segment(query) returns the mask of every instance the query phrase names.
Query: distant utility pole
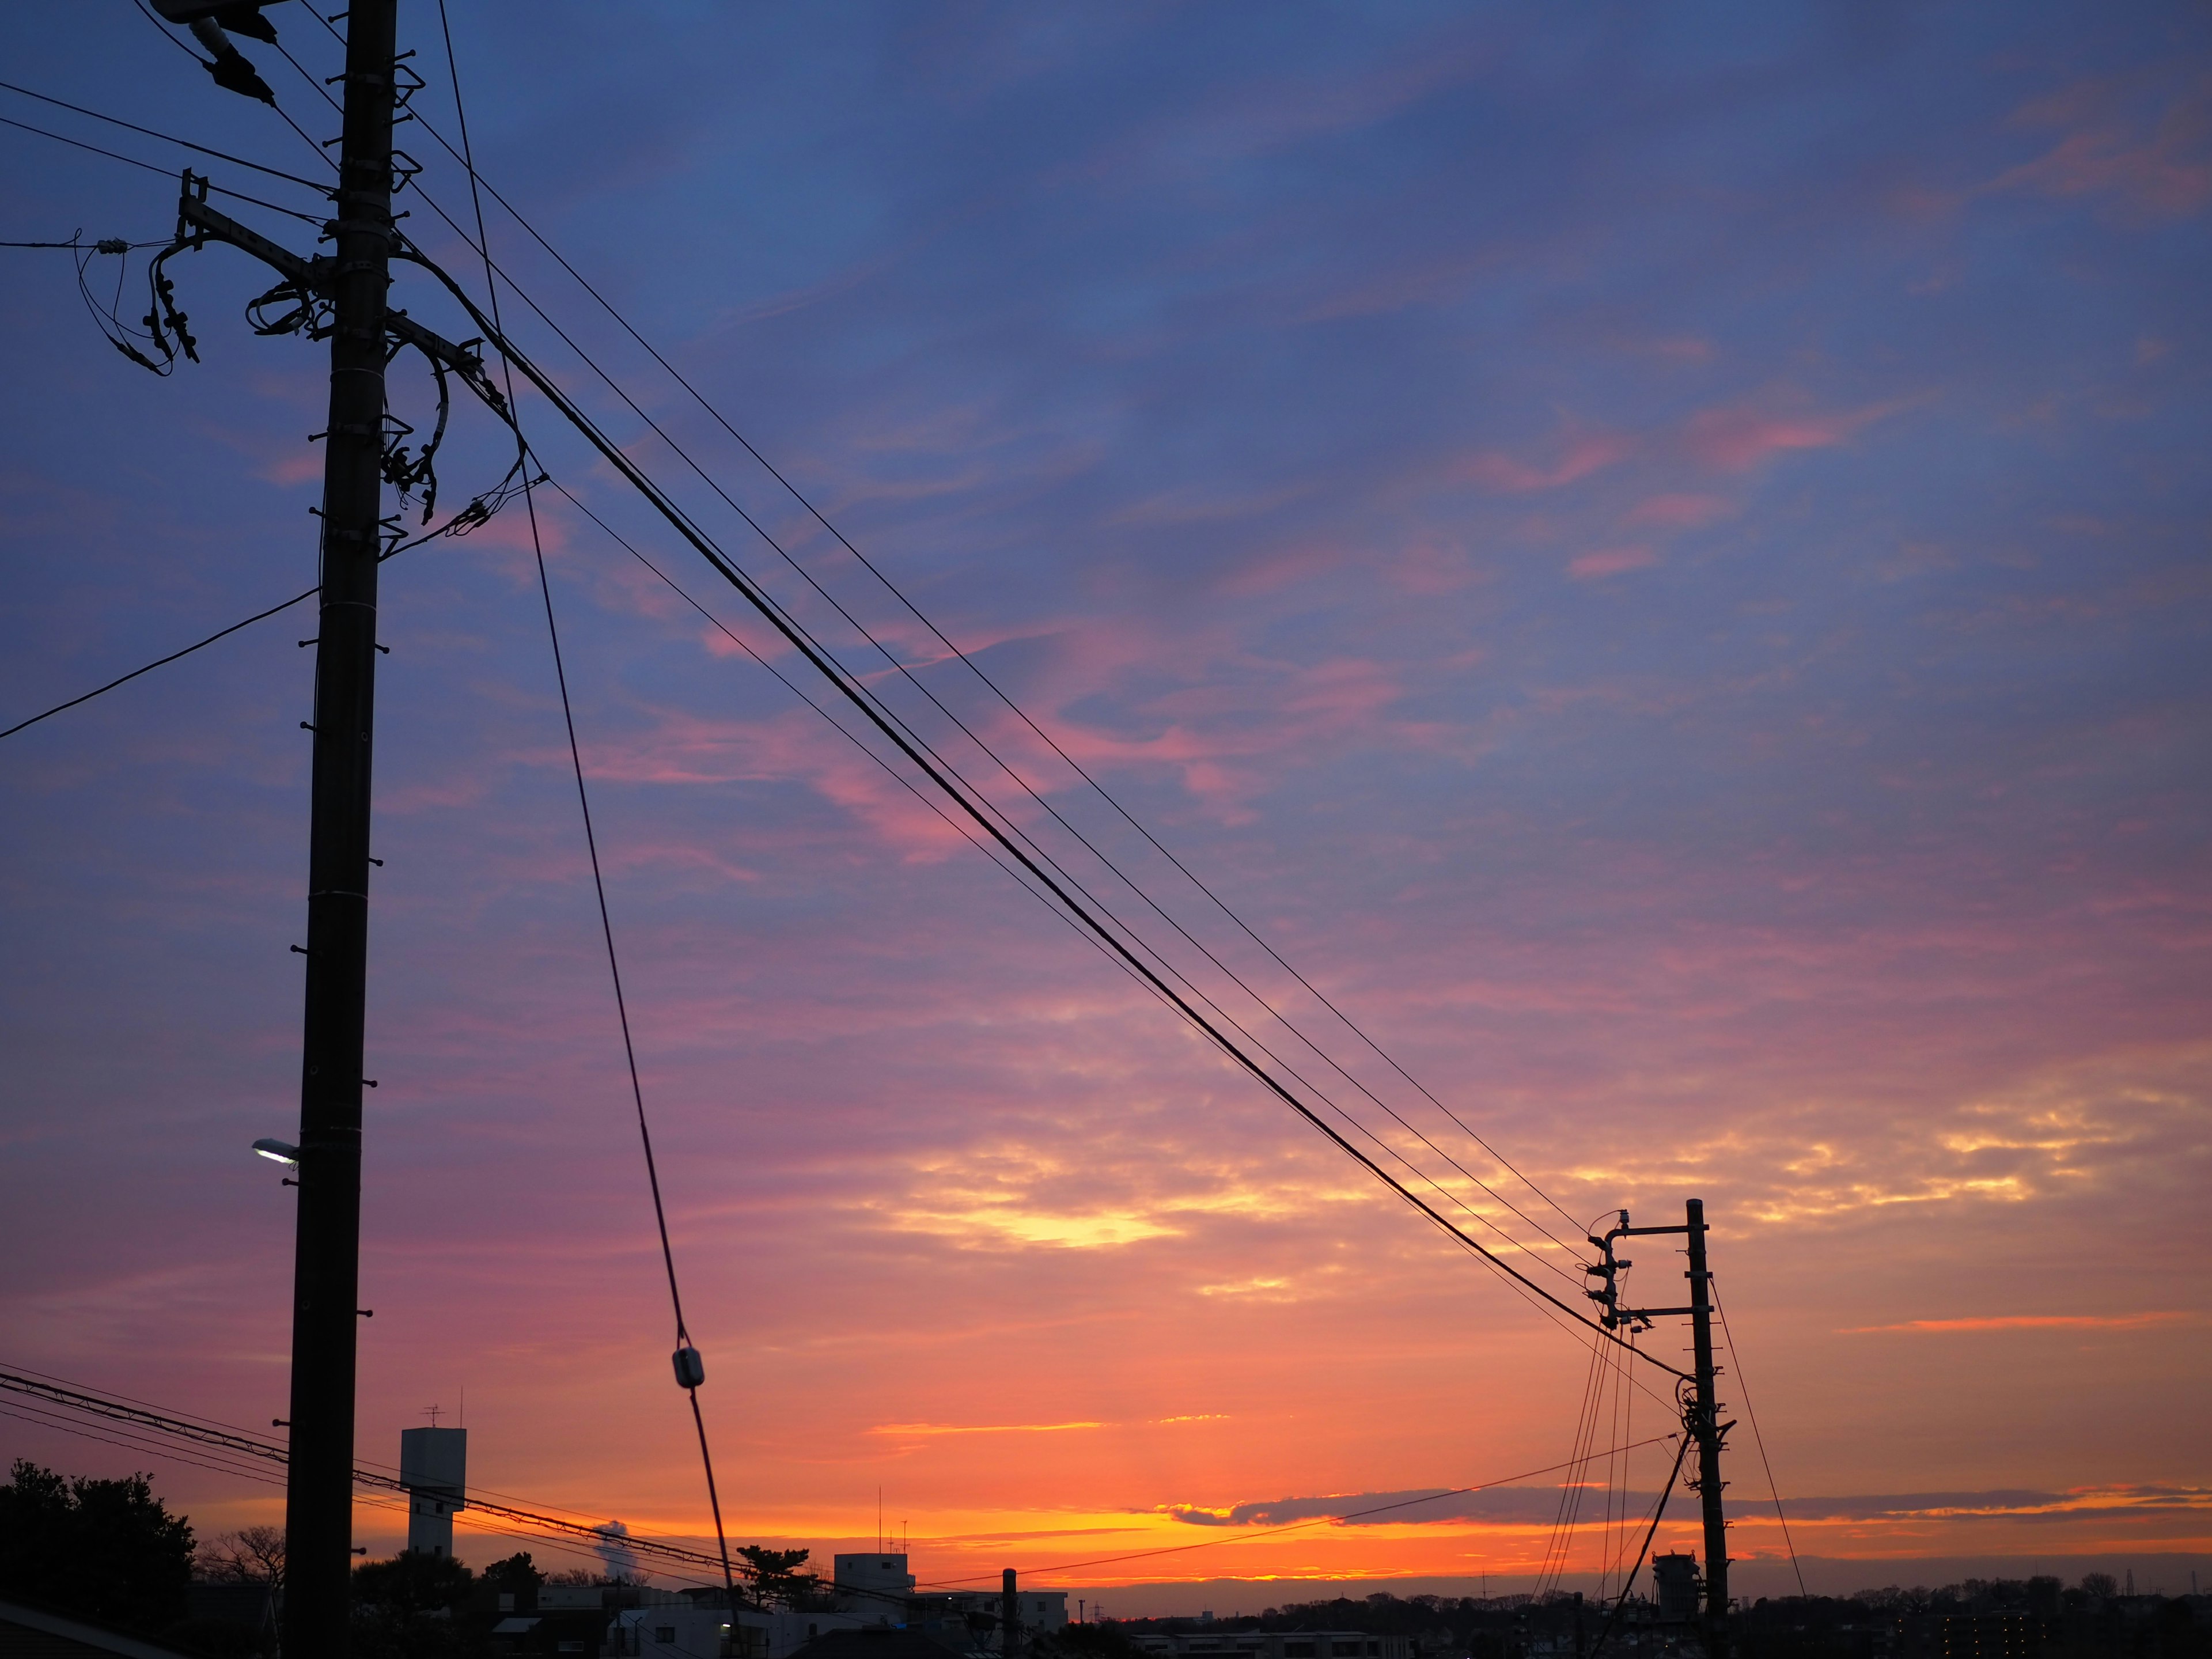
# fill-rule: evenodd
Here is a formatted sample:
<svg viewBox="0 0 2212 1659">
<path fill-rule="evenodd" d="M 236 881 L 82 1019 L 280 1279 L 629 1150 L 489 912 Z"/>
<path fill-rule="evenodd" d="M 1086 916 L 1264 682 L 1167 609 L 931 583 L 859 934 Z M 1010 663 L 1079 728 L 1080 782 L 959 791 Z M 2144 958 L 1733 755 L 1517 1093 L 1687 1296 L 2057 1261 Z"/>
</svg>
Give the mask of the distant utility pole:
<svg viewBox="0 0 2212 1659">
<path fill-rule="evenodd" d="M 1001 1659 L 1017 1659 L 1019 1652 L 1018 1624 L 1018 1601 L 1016 1570 L 1004 1569 L 1002 1579 L 1001 1635 Z"/>
<path fill-rule="evenodd" d="M 349 1643 L 373 719 L 383 461 L 396 40 L 396 0 L 353 0 L 347 19 L 343 127 L 330 297 L 332 302 L 331 366 L 320 545 L 320 605 L 313 701 L 312 805 L 290 1408 L 283 1650 L 291 1659 L 343 1659 Z"/>
<path fill-rule="evenodd" d="M 1681 1401 L 1685 1430 L 1698 1444 L 1698 1473 L 1692 1484 L 1700 1495 L 1705 1552 L 1705 1634 L 1712 1659 L 1727 1659 L 1729 1650 L 1728 1555 L 1720 1460 L 1727 1432 L 1735 1425 L 1719 1420 L 1711 1327 L 1713 1311 L 1706 1243 L 1707 1227 L 1702 1199 L 1689 1199 L 1682 1226 L 1631 1226 L 1627 1210 L 1620 1210 L 1619 1225 L 1589 1241 L 1603 1251 L 1603 1261 L 1584 1271 L 1602 1279 L 1602 1288 L 1587 1293 L 1603 1308 L 1602 1322 L 1607 1329 L 1643 1330 L 1656 1316 L 1687 1316 L 1692 1322 L 1693 1369 L 1688 1397 Z M 1688 1305 L 1630 1310 L 1619 1304 L 1618 1275 L 1633 1263 L 1615 1257 L 1614 1241 L 1626 1237 L 1686 1235 L 1690 1297 Z"/>
</svg>

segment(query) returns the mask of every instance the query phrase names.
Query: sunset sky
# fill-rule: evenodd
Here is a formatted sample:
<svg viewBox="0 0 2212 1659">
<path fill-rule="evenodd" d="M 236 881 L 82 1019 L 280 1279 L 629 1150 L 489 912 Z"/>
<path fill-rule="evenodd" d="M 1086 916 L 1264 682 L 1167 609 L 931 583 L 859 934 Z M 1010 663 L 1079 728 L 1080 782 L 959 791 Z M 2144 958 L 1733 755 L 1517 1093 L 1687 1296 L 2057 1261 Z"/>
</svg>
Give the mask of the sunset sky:
<svg viewBox="0 0 2212 1659">
<path fill-rule="evenodd" d="M 1071 757 L 1315 988 L 1310 994 L 970 672 L 492 203 L 492 252 L 562 329 L 783 544 L 788 563 L 747 528 L 537 315 L 503 296 L 517 340 L 538 356 L 734 556 L 1047 847 L 1315 1084 L 1449 1196 L 1453 1212 L 1565 1296 L 1577 1264 L 1504 1201 L 1567 1240 L 1626 1206 L 1640 1224 L 1710 1208 L 1719 1285 L 1735 1553 L 1778 1589 L 1784 1553 L 1745 1390 L 1798 1549 L 1841 1584 L 1886 1582 L 1894 1558 L 2201 1558 L 2212 1569 L 2212 15 L 2179 3 L 2014 6 L 529 6 L 455 8 L 462 90 L 483 174 Z M 1245 1078 L 563 500 L 537 500 L 686 1310 L 732 1540 L 872 1547 L 878 1498 L 925 1582 L 994 1581 L 1004 1565 L 1116 1605 L 1165 1580 L 1390 1578 L 1528 1586 L 1544 1555 L 1590 1360 L 1584 1347 Z M 520 503 L 386 566 L 368 1068 L 359 1453 L 393 1462 L 401 1429 L 465 1398 L 472 1482 L 693 1543 L 709 1534 L 538 586 Z M 303 605 L 0 743 L 0 1361 L 248 1427 L 284 1414 L 293 1195 L 246 1150 L 296 1124 L 313 609 Z M 313 581 L 325 368 L 319 347 L 255 337 L 240 318 L 269 277 L 222 248 L 171 261 L 203 361 L 157 380 L 103 343 L 65 252 L 3 249 L 5 456 L 0 456 L 0 727 L 298 592 Z M 325 171 L 269 110 L 217 89 L 122 0 L 11 19 L 10 79 L 308 178 Z M 160 242 L 174 222 L 175 180 L 1 126 L 0 238 Z M 823 694 L 760 623 L 536 398 L 522 417 L 550 473 L 810 696 Z M 301 5 L 269 14 L 305 73 L 245 43 L 313 141 L 337 42 Z M 1328 1056 L 1277 1027 L 990 763 L 917 684 Z M 205 1531 L 282 1516 L 282 1492 L 156 1461 L 157 1489 Z M 509 441 L 482 410 L 456 403 L 441 514 L 499 481 Z M 148 1457 L 0 1416 L 0 1455 L 116 1474 Z M 192 158 L 158 141 L 1 92 L 0 113 L 156 164 Z M 453 88 L 434 8 L 406 0 L 418 110 L 455 138 Z M 467 179 L 422 128 L 402 128 L 437 205 L 469 223 Z M 422 200 L 405 229 L 480 293 L 477 257 Z M 1668 1428 L 1666 1377 L 1648 1369 L 1620 1441 Z M 392 296 L 433 328 L 473 332 L 415 270 Z M 224 161 L 217 184 L 313 211 L 316 197 Z M 1642 1241 L 1644 1300 L 1680 1294 L 1671 1241 Z M 902 680 L 805 584 L 816 580 L 914 672 Z M 396 411 L 428 422 L 419 362 L 395 364 Z M 1672 1450 L 1647 1444 L 1624 1478 L 1640 1507 Z M 1368 1520 L 1346 1514 L 1451 1487 L 1504 1484 Z M 311 225 L 223 204 L 305 252 Z M 380 1551 L 404 1528 L 365 1505 L 356 1536 Z M 119 315 L 144 310 L 143 249 L 130 256 Z M 1576 1587 L 1597 1582 L 1598 1528 L 1573 1547 Z M 1678 1498 L 1659 1545 L 1688 1544 L 1695 1505 Z M 85 281 L 106 304 L 124 262 L 94 258 Z"/>
</svg>

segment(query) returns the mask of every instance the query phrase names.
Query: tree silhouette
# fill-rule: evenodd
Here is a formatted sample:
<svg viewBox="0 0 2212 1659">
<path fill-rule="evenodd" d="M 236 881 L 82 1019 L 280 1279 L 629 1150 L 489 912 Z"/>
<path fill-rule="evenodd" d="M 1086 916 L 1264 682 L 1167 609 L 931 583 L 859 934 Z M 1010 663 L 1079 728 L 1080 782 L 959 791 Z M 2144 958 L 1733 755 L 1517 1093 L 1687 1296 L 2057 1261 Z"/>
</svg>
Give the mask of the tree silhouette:
<svg viewBox="0 0 2212 1659">
<path fill-rule="evenodd" d="M 192 1559 L 192 1531 L 186 1517 L 171 1515 L 151 1493 L 149 1476 L 138 1473 L 119 1480 L 68 1479 L 25 1460 L 12 1464 L 10 1483 L 0 1488 L 0 1594 L 60 1608 L 120 1627 L 153 1632 L 177 1623 L 185 1613 Z"/>
</svg>

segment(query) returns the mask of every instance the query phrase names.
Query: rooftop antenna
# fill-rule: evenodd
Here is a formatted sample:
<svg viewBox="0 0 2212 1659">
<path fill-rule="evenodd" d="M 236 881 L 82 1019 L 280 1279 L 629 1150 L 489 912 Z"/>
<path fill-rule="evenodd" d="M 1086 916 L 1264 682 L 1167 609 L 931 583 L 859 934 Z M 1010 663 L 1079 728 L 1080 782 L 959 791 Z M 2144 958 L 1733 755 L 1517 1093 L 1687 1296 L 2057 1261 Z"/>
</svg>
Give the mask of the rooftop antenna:
<svg viewBox="0 0 2212 1659">
<path fill-rule="evenodd" d="M 423 1408 L 429 1419 L 430 1426 L 434 1427 L 437 1426 L 439 1417 L 444 1409 L 439 1405 L 434 1404 Z"/>
</svg>

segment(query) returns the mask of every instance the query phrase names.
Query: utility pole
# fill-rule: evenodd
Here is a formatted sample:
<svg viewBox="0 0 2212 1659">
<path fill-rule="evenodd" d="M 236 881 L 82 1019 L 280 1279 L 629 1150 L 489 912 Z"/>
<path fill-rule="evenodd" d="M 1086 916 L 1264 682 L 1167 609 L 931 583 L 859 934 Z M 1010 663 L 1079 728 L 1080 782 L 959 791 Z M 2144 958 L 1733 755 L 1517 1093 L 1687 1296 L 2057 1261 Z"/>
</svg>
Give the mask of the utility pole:
<svg viewBox="0 0 2212 1659">
<path fill-rule="evenodd" d="M 1726 1659 L 1728 1649 L 1727 1618 L 1729 1608 L 1727 1539 L 1722 1496 L 1724 1484 L 1719 1473 L 1723 1427 L 1718 1421 L 1711 1328 L 1711 1303 L 1703 1202 L 1694 1198 L 1686 1201 L 1686 1230 L 1687 1233 L 1695 1382 L 1693 1431 L 1698 1443 L 1698 1488 L 1701 1503 L 1705 1551 L 1707 1642 L 1715 1659 Z"/>
<path fill-rule="evenodd" d="M 1001 1659 L 1017 1659 L 1019 1652 L 1018 1626 L 1018 1602 L 1016 1571 L 1011 1568 L 1003 1570 L 1001 1618 Z"/>
<path fill-rule="evenodd" d="M 343 111 L 331 296 L 334 308 L 320 553 L 321 592 L 313 706 L 312 808 L 287 1502 L 287 1578 L 282 1646 L 289 1659 L 343 1659 L 349 1648 L 368 905 L 378 562 L 380 547 L 396 39 L 396 0 L 354 0 L 347 17 Z"/>
<path fill-rule="evenodd" d="M 1735 1425 L 1719 1421 L 1712 1340 L 1712 1304 L 1703 1201 L 1686 1200 L 1684 1225 L 1633 1227 L 1626 1210 L 1620 1211 L 1618 1225 L 1589 1241 L 1602 1251 L 1602 1261 L 1584 1270 L 1601 1285 L 1585 1293 L 1601 1308 L 1601 1322 L 1607 1330 L 1627 1329 L 1632 1335 L 1661 1316 L 1688 1316 L 1692 1322 L 1694 1361 L 1688 1399 L 1682 1402 L 1685 1430 L 1696 1442 L 1699 1458 L 1693 1484 L 1701 1498 L 1705 1555 L 1705 1635 L 1711 1659 L 1728 1659 L 1728 1555 L 1720 1459 L 1726 1433 Z M 1634 1309 L 1620 1305 L 1620 1274 L 1634 1264 L 1616 1255 L 1615 1242 L 1622 1237 L 1678 1234 L 1686 1236 L 1691 1299 L 1686 1306 Z"/>
</svg>

